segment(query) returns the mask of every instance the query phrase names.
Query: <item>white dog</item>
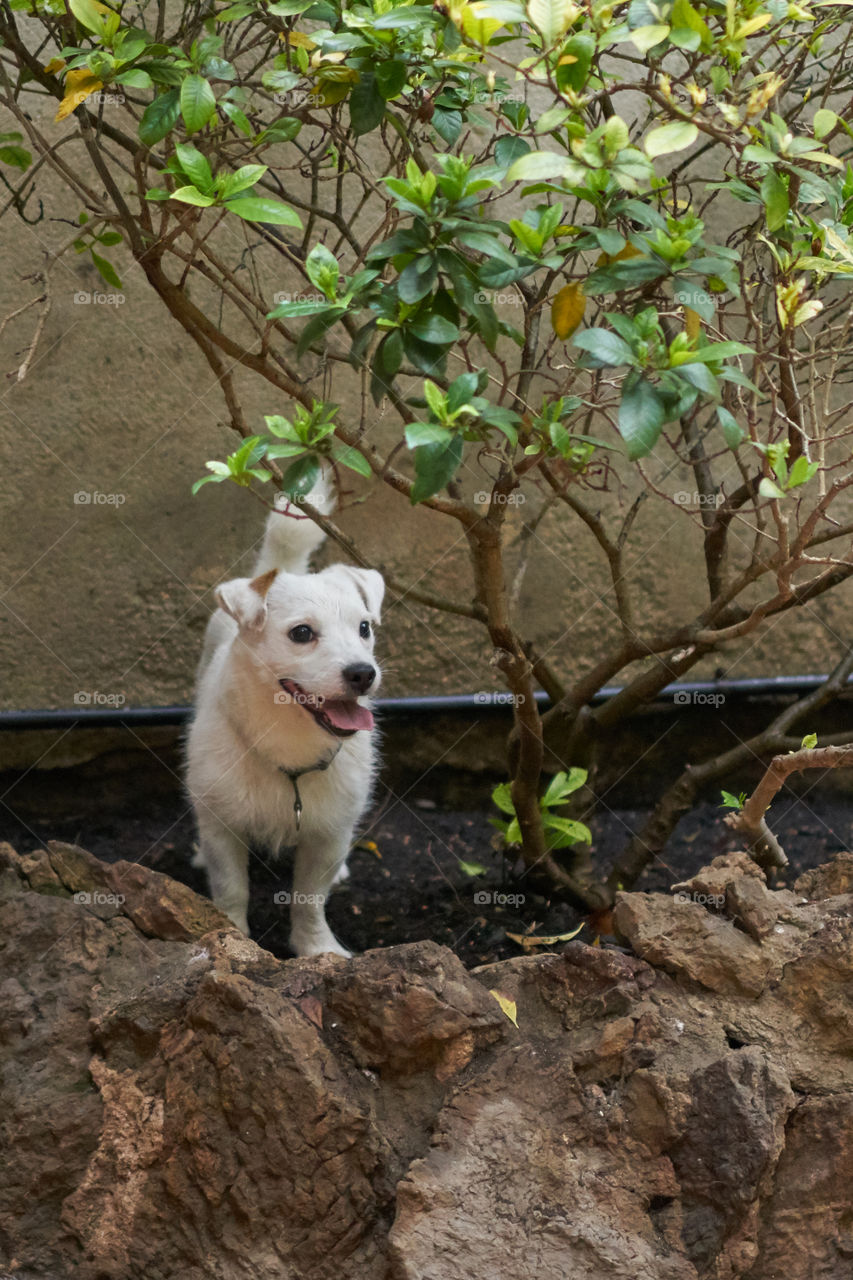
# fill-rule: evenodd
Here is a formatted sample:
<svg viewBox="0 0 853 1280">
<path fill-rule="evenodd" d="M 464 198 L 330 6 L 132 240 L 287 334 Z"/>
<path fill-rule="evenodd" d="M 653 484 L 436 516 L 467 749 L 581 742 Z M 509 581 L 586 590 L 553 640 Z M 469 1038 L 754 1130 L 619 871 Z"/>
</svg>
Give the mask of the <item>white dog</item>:
<svg viewBox="0 0 853 1280">
<path fill-rule="evenodd" d="M 209 621 L 199 673 L 195 716 L 188 739 L 188 789 L 197 815 L 201 863 L 207 868 L 213 900 L 247 934 L 249 842 L 275 853 L 284 848 L 295 848 L 290 943 L 298 956 L 328 951 L 349 955 L 330 931 L 323 906 L 334 881 L 343 877 L 354 828 L 367 804 L 376 763 L 374 721 L 364 695 L 377 689 L 381 677 L 373 658 L 374 634 L 385 589 L 380 573 L 339 564 L 310 574 L 307 561 L 325 536 L 311 520 L 288 508 L 271 513 L 254 576 L 227 582 L 216 591 L 219 608 Z M 331 507 L 326 490 L 317 505 L 324 511 Z"/>
</svg>

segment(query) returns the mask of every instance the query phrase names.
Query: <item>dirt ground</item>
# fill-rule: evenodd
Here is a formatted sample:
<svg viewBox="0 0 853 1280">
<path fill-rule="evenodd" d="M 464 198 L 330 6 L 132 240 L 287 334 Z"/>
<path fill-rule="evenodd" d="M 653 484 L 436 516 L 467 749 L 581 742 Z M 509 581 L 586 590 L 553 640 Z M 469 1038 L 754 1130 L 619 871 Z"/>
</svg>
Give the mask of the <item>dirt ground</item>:
<svg viewBox="0 0 853 1280">
<path fill-rule="evenodd" d="M 583 919 L 567 904 L 546 900 L 526 883 L 522 868 L 494 850 L 486 803 L 489 782 L 479 781 L 466 807 L 443 812 L 422 788 L 391 790 L 381 781 L 359 845 L 350 856 L 350 879 L 331 896 L 327 911 L 334 932 L 353 951 L 428 939 L 451 947 L 466 965 L 482 964 L 521 953 L 508 933 L 562 934 L 576 927 Z M 205 875 L 190 864 L 195 836 L 192 816 L 171 767 L 134 774 L 112 772 L 109 757 L 78 769 L 0 776 L 0 836 L 24 853 L 52 838 L 77 843 L 106 861 L 135 860 L 206 893 Z M 850 846 L 853 800 L 809 791 L 803 799 L 783 790 L 771 810 L 770 821 L 792 863 L 783 883 Z M 665 855 L 648 869 L 635 888 L 664 891 L 738 843 L 722 822 L 723 810 L 710 799 L 683 819 Z M 291 886 L 288 858 L 275 862 L 259 850 L 252 859 L 250 921 L 254 939 L 279 957 L 287 956 L 288 908 L 275 898 Z M 649 810 L 607 807 L 592 821 L 594 858 L 606 869 L 632 833 L 641 827 Z M 483 867 L 479 874 L 467 873 L 461 863 Z M 592 942 L 589 925 L 579 937 Z"/>
</svg>

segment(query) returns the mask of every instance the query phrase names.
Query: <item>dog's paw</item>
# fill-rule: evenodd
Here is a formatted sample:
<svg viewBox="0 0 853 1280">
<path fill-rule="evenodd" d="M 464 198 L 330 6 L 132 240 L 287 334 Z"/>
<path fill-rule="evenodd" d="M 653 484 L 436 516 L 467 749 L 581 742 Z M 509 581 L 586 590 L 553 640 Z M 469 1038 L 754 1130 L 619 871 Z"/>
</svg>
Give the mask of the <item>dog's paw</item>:
<svg viewBox="0 0 853 1280">
<path fill-rule="evenodd" d="M 331 953 L 347 959 L 352 957 L 353 953 L 342 946 L 329 929 L 322 932 L 318 931 L 304 934 L 296 933 L 291 933 L 290 946 L 296 956 L 308 957 L 325 953 Z"/>
</svg>

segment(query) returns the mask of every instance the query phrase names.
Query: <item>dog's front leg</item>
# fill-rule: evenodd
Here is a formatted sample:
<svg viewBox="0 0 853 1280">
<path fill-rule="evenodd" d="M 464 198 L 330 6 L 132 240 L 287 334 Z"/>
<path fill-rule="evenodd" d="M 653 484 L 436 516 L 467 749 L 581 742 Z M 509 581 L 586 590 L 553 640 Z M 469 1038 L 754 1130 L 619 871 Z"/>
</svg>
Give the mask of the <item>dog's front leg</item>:
<svg viewBox="0 0 853 1280">
<path fill-rule="evenodd" d="M 334 835 L 303 833 L 296 851 L 291 906 L 291 924 L 290 945 L 296 955 L 306 956 L 328 951 L 348 958 L 351 954 L 338 941 L 330 929 L 325 916 L 325 901 L 346 862 L 352 837 L 352 829 Z"/>
<path fill-rule="evenodd" d="M 248 846 L 239 836 L 213 815 L 207 812 L 199 816 L 199 834 L 200 838 L 199 859 L 207 869 L 211 895 L 216 905 L 229 916 L 238 928 L 248 935 L 249 931 L 247 917 L 249 894 L 248 863 Z"/>
</svg>

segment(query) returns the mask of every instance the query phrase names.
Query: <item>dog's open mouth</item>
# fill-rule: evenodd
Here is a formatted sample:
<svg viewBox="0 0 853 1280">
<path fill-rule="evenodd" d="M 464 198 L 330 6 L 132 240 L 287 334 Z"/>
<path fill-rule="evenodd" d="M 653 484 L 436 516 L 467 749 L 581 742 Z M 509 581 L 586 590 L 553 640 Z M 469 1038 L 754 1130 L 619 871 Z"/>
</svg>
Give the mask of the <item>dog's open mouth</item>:
<svg viewBox="0 0 853 1280">
<path fill-rule="evenodd" d="M 374 726 L 374 718 L 372 712 L 366 707 L 360 705 L 356 699 L 325 699 L 321 696 L 308 693 L 295 681 L 282 678 L 278 682 L 284 692 L 288 694 L 292 702 L 310 713 L 318 724 L 329 733 L 337 737 L 348 737 L 360 730 L 371 730 Z"/>
</svg>

